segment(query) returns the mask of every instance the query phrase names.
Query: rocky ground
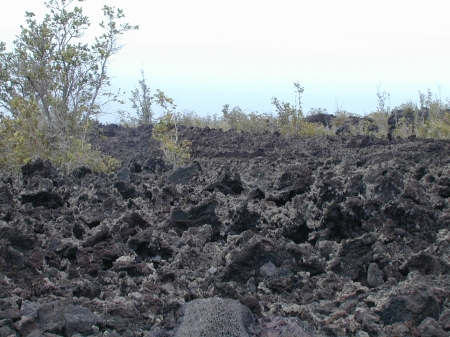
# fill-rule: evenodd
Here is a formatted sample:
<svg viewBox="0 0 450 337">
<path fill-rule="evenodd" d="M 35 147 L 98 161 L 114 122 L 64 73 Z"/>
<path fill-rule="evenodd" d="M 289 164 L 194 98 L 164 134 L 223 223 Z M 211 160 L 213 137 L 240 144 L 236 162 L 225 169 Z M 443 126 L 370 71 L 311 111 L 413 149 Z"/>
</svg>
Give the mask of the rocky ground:
<svg viewBox="0 0 450 337">
<path fill-rule="evenodd" d="M 192 163 L 173 171 L 165 164 L 157 143 L 151 139 L 151 126 L 129 130 L 110 125 L 100 126 L 93 142 L 96 147 L 122 160 L 124 166 L 115 176 L 98 175 L 81 168 L 71 177 L 64 177 L 48 163 L 40 161 L 26 165 L 20 177 L 2 171 L 0 184 L 0 336 L 205 336 L 448 336 L 450 329 L 450 230 L 450 142 L 418 139 L 392 140 L 363 137 L 335 137 L 288 139 L 275 134 L 253 135 L 206 129 L 182 129 L 181 136 L 193 142 Z"/>
</svg>

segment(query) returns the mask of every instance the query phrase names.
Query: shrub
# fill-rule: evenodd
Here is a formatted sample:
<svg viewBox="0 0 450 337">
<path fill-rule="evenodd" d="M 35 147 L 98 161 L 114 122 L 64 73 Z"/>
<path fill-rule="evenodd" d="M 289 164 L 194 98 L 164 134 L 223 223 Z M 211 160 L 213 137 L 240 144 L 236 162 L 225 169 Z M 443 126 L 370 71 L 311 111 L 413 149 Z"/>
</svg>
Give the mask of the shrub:
<svg viewBox="0 0 450 337">
<path fill-rule="evenodd" d="M 27 101 L 17 96 L 12 103 L 16 110 L 16 117 L 2 116 L 0 126 L 0 145 L 2 149 L 0 157 L 0 166 L 9 170 L 18 171 L 21 166 L 37 158 L 49 159 L 54 165 L 58 167 L 66 174 L 72 173 L 76 168 L 84 166 L 89 167 L 95 171 L 109 173 L 114 171 L 121 164 L 115 159 L 93 150 L 90 144 L 84 141 L 85 137 L 74 137 L 69 134 L 61 134 L 67 137 L 61 141 L 61 137 L 52 137 L 46 125 L 39 116 L 40 112 L 36 104 L 31 104 Z M 85 125 L 86 131 L 90 129 L 90 125 Z"/>
<path fill-rule="evenodd" d="M 94 44 L 75 43 L 82 37 L 89 26 L 89 21 L 80 7 L 69 8 L 73 0 L 50 0 L 45 4 L 49 12 L 40 24 L 36 21 L 33 13 L 26 12 L 26 21 L 27 27 L 23 27 L 21 32 L 13 43 L 12 51 L 7 52 L 5 43 L 0 43 L 0 105 L 4 110 L 0 120 L 1 140 L 5 150 L 2 154 L 1 163 L 7 167 L 14 167 L 36 156 L 51 160 L 67 172 L 79 163 L 103 170 L 110 170 L 116 165 L 111 158 L 99 156 L 86 141 L 94 117 L 102 113 L 102 106 L 111 101 L 118 101 L 118 95 L 107 90 L 110 84 L 107 66 L 111 57 L 122 48 L 117 42 L 119 36 L 125 32 L 137 28 L 125 23 L 120 25 L 116 22 L 124 17 L 122 10 L 106 6 L 102 7 L 105 21 L 100 24 L 105 33 L 95 39 Z"/>
<path fill-rule="evenodd" d="M 120 123 L 125 126 L 132 126 L 148 125 L 152 123 L 154 115 L 153 106 L 154 102 L 157 98 L 158 94 L 151 95 L 151 90 L 146 81 L 145 75 L 143 70 L 141 70 L 141 74 L 142 78 L 138 83 L 138 87 L 131 91 L 131 96 L 129 99 L 132 104 L 132 107 L 135 111 L 136 117 L 122 110 L 118 112 L 120 116 Z"/>
<path fill-rule="evenodd" d="M 388 122 L 390 115 L 390 113 L 386 111 L 377 111 L 369 114 L 368 116 L 372 122 L 372 124 L 376 127 L 377 133 L 376 131 L 375 136 L 380 137 L 387 137 L 387 136 L 389 132 L 389 126 Z M 369 126 L 366 121 L 366 125 L 362 129 L 367 131 Z"/>
<path fill-rule="evenodd" d="M 165 159 L 174 169 L 179 166 L 187 162 L 190 158 L 192 143 L 188 140 L 181 140 L 179 136 L 179 122 L 180 114 L 175 112 L 176 106 L 171 98 L 167 97 L 161 90 L 156 96 L 158 104 L 164 109 L 163 115 L 158 120 L 158 122 L 153 126 L 152 137 L 161 143 L 161 148 L 164 153 Z"/>
</svg>

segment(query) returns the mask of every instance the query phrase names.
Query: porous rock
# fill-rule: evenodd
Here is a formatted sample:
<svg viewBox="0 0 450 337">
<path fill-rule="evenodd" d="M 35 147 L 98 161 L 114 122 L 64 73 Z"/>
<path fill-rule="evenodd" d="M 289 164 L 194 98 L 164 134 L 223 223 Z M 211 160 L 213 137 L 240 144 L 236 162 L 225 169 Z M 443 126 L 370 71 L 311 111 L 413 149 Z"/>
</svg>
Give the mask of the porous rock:
<svg viewBox="0 0 450 337">
<path fill-rule="evenodd" d="M 230 299 L 210 298 L 208 299 L 200 299 L 194 300 L 185 304 L 182 321 L 175 334 L 175 337 L 186 337 L 190 336 L 207 337 L 215 336 L 228 337 L 249 337 L 248 331 L 254 323 L 252 315 L 249 309 L 237 301 Z"/>
<path fill-rule="evenodd" d="M 289 330 L 300 336 L 299 326 L 312 336 L 377 336 L 416 335 L 449 331 L 450 260 L 450 142 L 445 140 L 381 138 L 345 135 L 349 123 L 339 136 L 294 138 L 268 133 L 263 134 L 180 127 L 179 136 L 192 142 L 191 163 L 174 171 L 165 159 L 159 143 L 151 137 L 152 125 L 133 128 L 99 125 L 91 138 L 93 147 L 118 159 L 123 164 L 116 175 L 99 174 L 81 169 L 66 177 L 50 163 L 40 160 L 32 161 L 23 168 L 21 176 L 0 169 L 0 327 L 2 335 L 42 334 L 47 336 L 62 335 L 122 335 L 173 337 L 182 304 L 212 298 L 241 302 L 258 320 L 254 330 L 245 330 L 249 337 L 263 333 L 278 336 Z M 84 312 L 67 315 L 67 308 L 77 308 Z M 300 322 L 307 322 L 312 330 L 308 330 Z"/>
<path fill-rule="evenodd" d="M 376 263 L 371 263 L 368 268 L 367 279 L 368 284 L 373 287 L 376 287 L 384 283 L 382 270 L 381 271 Z"/>
<path fill-rule="evenodd" d="M 65 334 L 70 337 L 76 334 L 87 335 L 92 334 L 92 326 L 97 323 L 97 317 L 87 308 L 80 306 L 68 305 L 64 310 L 63 314 L 65 321 Z"/>
</svg>

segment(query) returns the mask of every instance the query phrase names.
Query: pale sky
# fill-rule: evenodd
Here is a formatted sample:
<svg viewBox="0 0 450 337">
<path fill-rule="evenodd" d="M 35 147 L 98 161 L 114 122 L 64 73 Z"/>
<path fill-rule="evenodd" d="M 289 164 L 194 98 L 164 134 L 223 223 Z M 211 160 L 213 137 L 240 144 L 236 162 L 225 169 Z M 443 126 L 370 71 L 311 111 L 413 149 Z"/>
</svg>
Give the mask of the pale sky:
<svg viewBox="0 0 450 337">
<path fill-rule="evenodd" d="M 298 81 L 305 89 L 302 100 L 304 113 L 312 107 L 325 108 L 332 113 L 337 105 L 350 112 L 362 114 L 373 112 L 377 105 L 377 85 L 382 84 L 381 89 L 391 94 L 391 108 L 409 100 L 418 101 L 418 90 L 425 92 L 429 88 L 444 99 L 450 96 L 450 21 L 448 15 L 450 4 L 447 0 L 410 1 L 396 0 L 359 1 L 353 0 L 279 0 L 275 1 L 231 0 L 221 2 L 210 0 L 143 0 L 88 0 L 81 4 L 94 28 L 101 19 L 101 9 L 104 3 L 124 9 L 125 21 L 141 28 L 123 35 L 124 48 L 114 57 L 110 67 L 114 88 L 121 88 L 127 92 L 126 99 L 140 78 L 140 70 L 144 69 L 148 83 L 154 90 L 158 88 L 174 99 L 180 111 L 187 110 L 203 115 L 221 114 L 222 105 L 239 106 L 246 111 L 275 112 L 270 102 L 273 95 L 282 101 L 295 102 L 293 83 Z M 42 0 L 19 0 L 5 5 L 0 15 L 0 40 L 10 44 L 24 22 L 24 11 L 34 11 L 38 16 L 46 12 Z"/>
</svg>

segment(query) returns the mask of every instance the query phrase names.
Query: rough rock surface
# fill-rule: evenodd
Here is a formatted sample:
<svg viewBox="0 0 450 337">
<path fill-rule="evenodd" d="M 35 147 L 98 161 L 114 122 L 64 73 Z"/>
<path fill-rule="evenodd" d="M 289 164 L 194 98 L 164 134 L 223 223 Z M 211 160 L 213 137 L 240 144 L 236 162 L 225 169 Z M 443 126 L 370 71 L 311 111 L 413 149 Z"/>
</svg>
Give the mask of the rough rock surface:
<svg viewBox="0 0 450 337">
<path fill-rule="evenodd" d="M 450 332 L 450 227 L 450 143 L 446 141 L 378 139 L 367 137 L 337 137 L 289 139 L 274 134 L 252 135 L 206 129 L 181 129 L 181 137 L 192 141 L 192 163 L 174 171 L 165 163 L 157 143 L 151 139 L 151 127 L 128 129 L 110 125 L 100 126 L 93 140 L 94 146 L 122 160 L 123 166 L 116 175 L 98 175 L 80 167 L 72 177 L 64 177 L 47 162 L 39 161 L 26 165 L 19 177 L 0 171 L 0 336 L 174 336 L 195 327 L 183 325 L 186 317 L 198 317 L 199 313 L 185 312 L 197 300 L 215 298 L 248 308 L 254 323 L 250 329 L 242 322 L 248 336 L 443 336 Z"/>
<path fill-rule="evenodd" d="M 175 337 L 187 337 L 191 336 L 206 337 L 212 336 L 235 337 L 248 337 L 248 330 L 252 329 L 252 325 L 254 324 L 252 315 L 249 309 L 243 305 L 238 301 L 230 299 L 212 298 L 207 299 L 196 299 L 186 303 L 184 310 L 184 315 L 182 321 L 175 334 Z"/>
</svg>

